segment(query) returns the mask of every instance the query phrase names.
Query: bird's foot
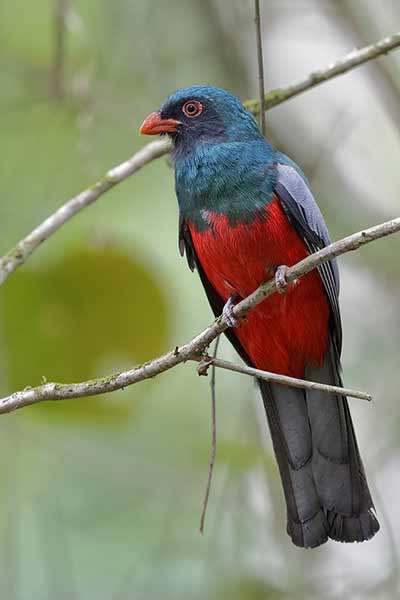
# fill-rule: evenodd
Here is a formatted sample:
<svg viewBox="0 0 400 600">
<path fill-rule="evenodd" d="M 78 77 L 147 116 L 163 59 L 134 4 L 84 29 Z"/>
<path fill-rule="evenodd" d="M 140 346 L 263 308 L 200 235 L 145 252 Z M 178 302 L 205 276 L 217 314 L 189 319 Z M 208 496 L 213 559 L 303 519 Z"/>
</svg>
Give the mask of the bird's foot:
<svg viewBox="0 0 400 600">
<path fill-rule="evenodd" d="M 223 308 L 222 315 L 223 320 L 229 327 L 236 328 L 240 326 L 238 319 L 234 316 L 233 311 L 234 306 L 235 306 L 239 299 L 239 296 L 236 294 L 232 294 L 228 299 Z"/>
<path fill-rule="evenodd" d="M 283 294 L 287 291 L 289 284 L 287 281 L 286 277 L 288 269 L 288 266 L 284 265 L 279 265 L 281 266 L 278 266 L 275 272 L 275 283 L 279 294 Z"/>
</svg>

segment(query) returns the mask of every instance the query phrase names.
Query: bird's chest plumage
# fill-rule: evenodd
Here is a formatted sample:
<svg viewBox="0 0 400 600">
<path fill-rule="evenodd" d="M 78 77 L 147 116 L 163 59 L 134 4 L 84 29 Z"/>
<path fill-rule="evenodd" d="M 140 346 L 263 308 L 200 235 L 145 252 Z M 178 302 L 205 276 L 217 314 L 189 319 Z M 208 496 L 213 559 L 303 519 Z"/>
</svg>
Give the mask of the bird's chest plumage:
<svg viewBox="0 0 400 600">
<path fill-rule="evenodd" d="M 251 293 L 264 281 L 272 277 L 277 266 L 284 264 L 291 266 L 308 255 L 307 249 L 290 224 L 277 197 L 260 209 L 252 221 L 231 223 L 226 215 L 203 209 L 202 217 L 208 224 L 208 228 L 200 230 L 192 221 L 188 223 L 197 256 L 212 286 L 225 301 L 234 293 L 244 297 Z M 317 363 L 321 361 L 326 349 L 329 313 L 328 304 L 319 275 L 315 270 L 303 278 L 283 296 L 276 294 L 270 297 L 249 314 L 247 322 L 242 324 L 235 332 L 247 353 L 258 368 L 299 376 L 303 375 L 304 367 L 307 362 Z"/>
<path fill-rule="evenodd" d="M 272 276 L 277 266 L 281 264 L 291 264 L 305 257 L 307 253 L 304 245 L 290 226 L 277 199 L 264 207 L 251 222 L 237 222 L 232 225 L 226 215 L 218 214 L 208 210 L 203 210 L 203 218 L 208 221 L 209 227 L 205 230 L 199 232 L 193 224 L 189 225 L 194 244 L 203 266 L 208 271 L 220 294 L 225 290 L 224 297 L 233 289 L 243 298 L 253 291 L 259 284 Z"/>
</svg>

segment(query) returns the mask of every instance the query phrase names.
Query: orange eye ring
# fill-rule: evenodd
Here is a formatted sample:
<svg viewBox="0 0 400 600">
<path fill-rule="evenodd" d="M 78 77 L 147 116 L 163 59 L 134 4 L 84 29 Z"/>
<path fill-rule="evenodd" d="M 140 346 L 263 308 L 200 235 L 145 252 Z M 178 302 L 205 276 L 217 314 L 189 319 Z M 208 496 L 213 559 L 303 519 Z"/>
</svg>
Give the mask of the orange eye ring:
<svg viewBox="0 0 400 600">
<path fill-rule="evenodd" d="M 186 117 L 191 118 L 197 117 L 201 114 L 203 110 L 203 106 L 199 101 L 195 100 L 190 100 L 186 102 L 185 102 L 182 108 L 182 110 Z"/>
</svg>

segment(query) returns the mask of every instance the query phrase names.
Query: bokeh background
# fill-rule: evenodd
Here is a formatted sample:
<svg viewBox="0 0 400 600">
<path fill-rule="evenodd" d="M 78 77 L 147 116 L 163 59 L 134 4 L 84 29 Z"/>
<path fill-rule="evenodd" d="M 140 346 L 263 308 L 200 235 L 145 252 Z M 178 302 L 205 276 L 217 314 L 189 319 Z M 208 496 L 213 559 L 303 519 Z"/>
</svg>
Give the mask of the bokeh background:
<svg viewBox="0 0 400 600">
<path fill-rule="evenodd" d="M 105 397 L 31 407 L 0 418 L 0 597 L 8 600 L 55 599 L 115 600 L 158 598 L 257 600 L 272 598 L 396 598 L 399 592 L 400 494 L 399 456 L 400 444 L 399 371 L 400 347 L 400 240 L 393 236 L 341 258 L 345 384 L 372 392 L 374 404 L 351 401 L 360 444 L 383 529 L 370 543 L 346 546 L 330 543 L 313 552 L 294 548 L 285 532 L 284 503 L 261 404 L 252 381 L 236 374 L 217 373 L 218 423 L 217 464 L 204 537 L 197 532 L 206 478 L 210 435 L 210 384 L 189 363 L 150 381 Z M 198 82 L 226 87 L 243 99 L 257 96 L 253 1 L 135 0 L 3 0 L 0 6 L 0 255 L 67 199 L 147 143 L 136 134 L 141 121 L 171 90 Z M 106 374 L 142 362 L 189 339 L 212 320 L 197 277 L 190 273 L 177 251 L 177 210 L 173 187 L 173 173 L 165 157 L 144 168 L 78 216 L 43 246 L 0 290 L 0 391 L 2 395 L 46 379 L 73 381 Z M 268 112 L 269 137 L 305 169 L 335 239 L 400 213 L 400 52 L 375 61 Z M 292 82 L 354 49 L 400 29 L 400 6 L 397 0 L 266 0 L 262 2 L 266 83 L 268 89 Z M 220 354 L 236 361 L 233 351 L 223 341 Z"/>
</svg>

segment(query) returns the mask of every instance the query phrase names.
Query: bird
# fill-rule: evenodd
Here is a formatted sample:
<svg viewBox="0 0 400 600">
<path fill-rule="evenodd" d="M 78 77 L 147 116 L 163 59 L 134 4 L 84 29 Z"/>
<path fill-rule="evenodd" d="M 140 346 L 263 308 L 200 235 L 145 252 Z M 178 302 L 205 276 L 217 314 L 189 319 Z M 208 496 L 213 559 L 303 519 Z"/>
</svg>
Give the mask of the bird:
<svg viewBox="0 0 400 600">
<path fill-rule="evenodd" d="M 175 171 L 175 187 L 179 210 L 179 247 L 181 255 L 185 254 L 191 271 L 197 270 L 214 316 L 222 315 L 228 325 L 225 334 L 244 362 L 250 367 L 342 387 L 341 363 L 342 329 L 339 302 L 339 275 L 336 260 L 330 260 L 297 281 L 288 283 L 285 278 L 287 268 L 331 243 L 327 227 L 304 174 L 297 164 L 269 143 L 262 134 L 254 117 L 234 95 L 221 88 L 197 85 L 179 89 L 168 96 L 159 110 L 148 115 L 141 125 L 140 134 L 169 136 L 172 142 L 171 156 Z M 300 389 L 258 380 L 286 502 L 287 532 L 297 547 L 316 548 L 330 539 L 342 542 L 360 542 L 371 539 L 380 528 L 359 451 L 347 399 L 344 395 L 328 396 L 316 389 Z M 279 293 L 272 294 L 248 314 L 245 321 L 235 319 L 233 307 L 265 281 L 274 277 Z"/>
</svg>

